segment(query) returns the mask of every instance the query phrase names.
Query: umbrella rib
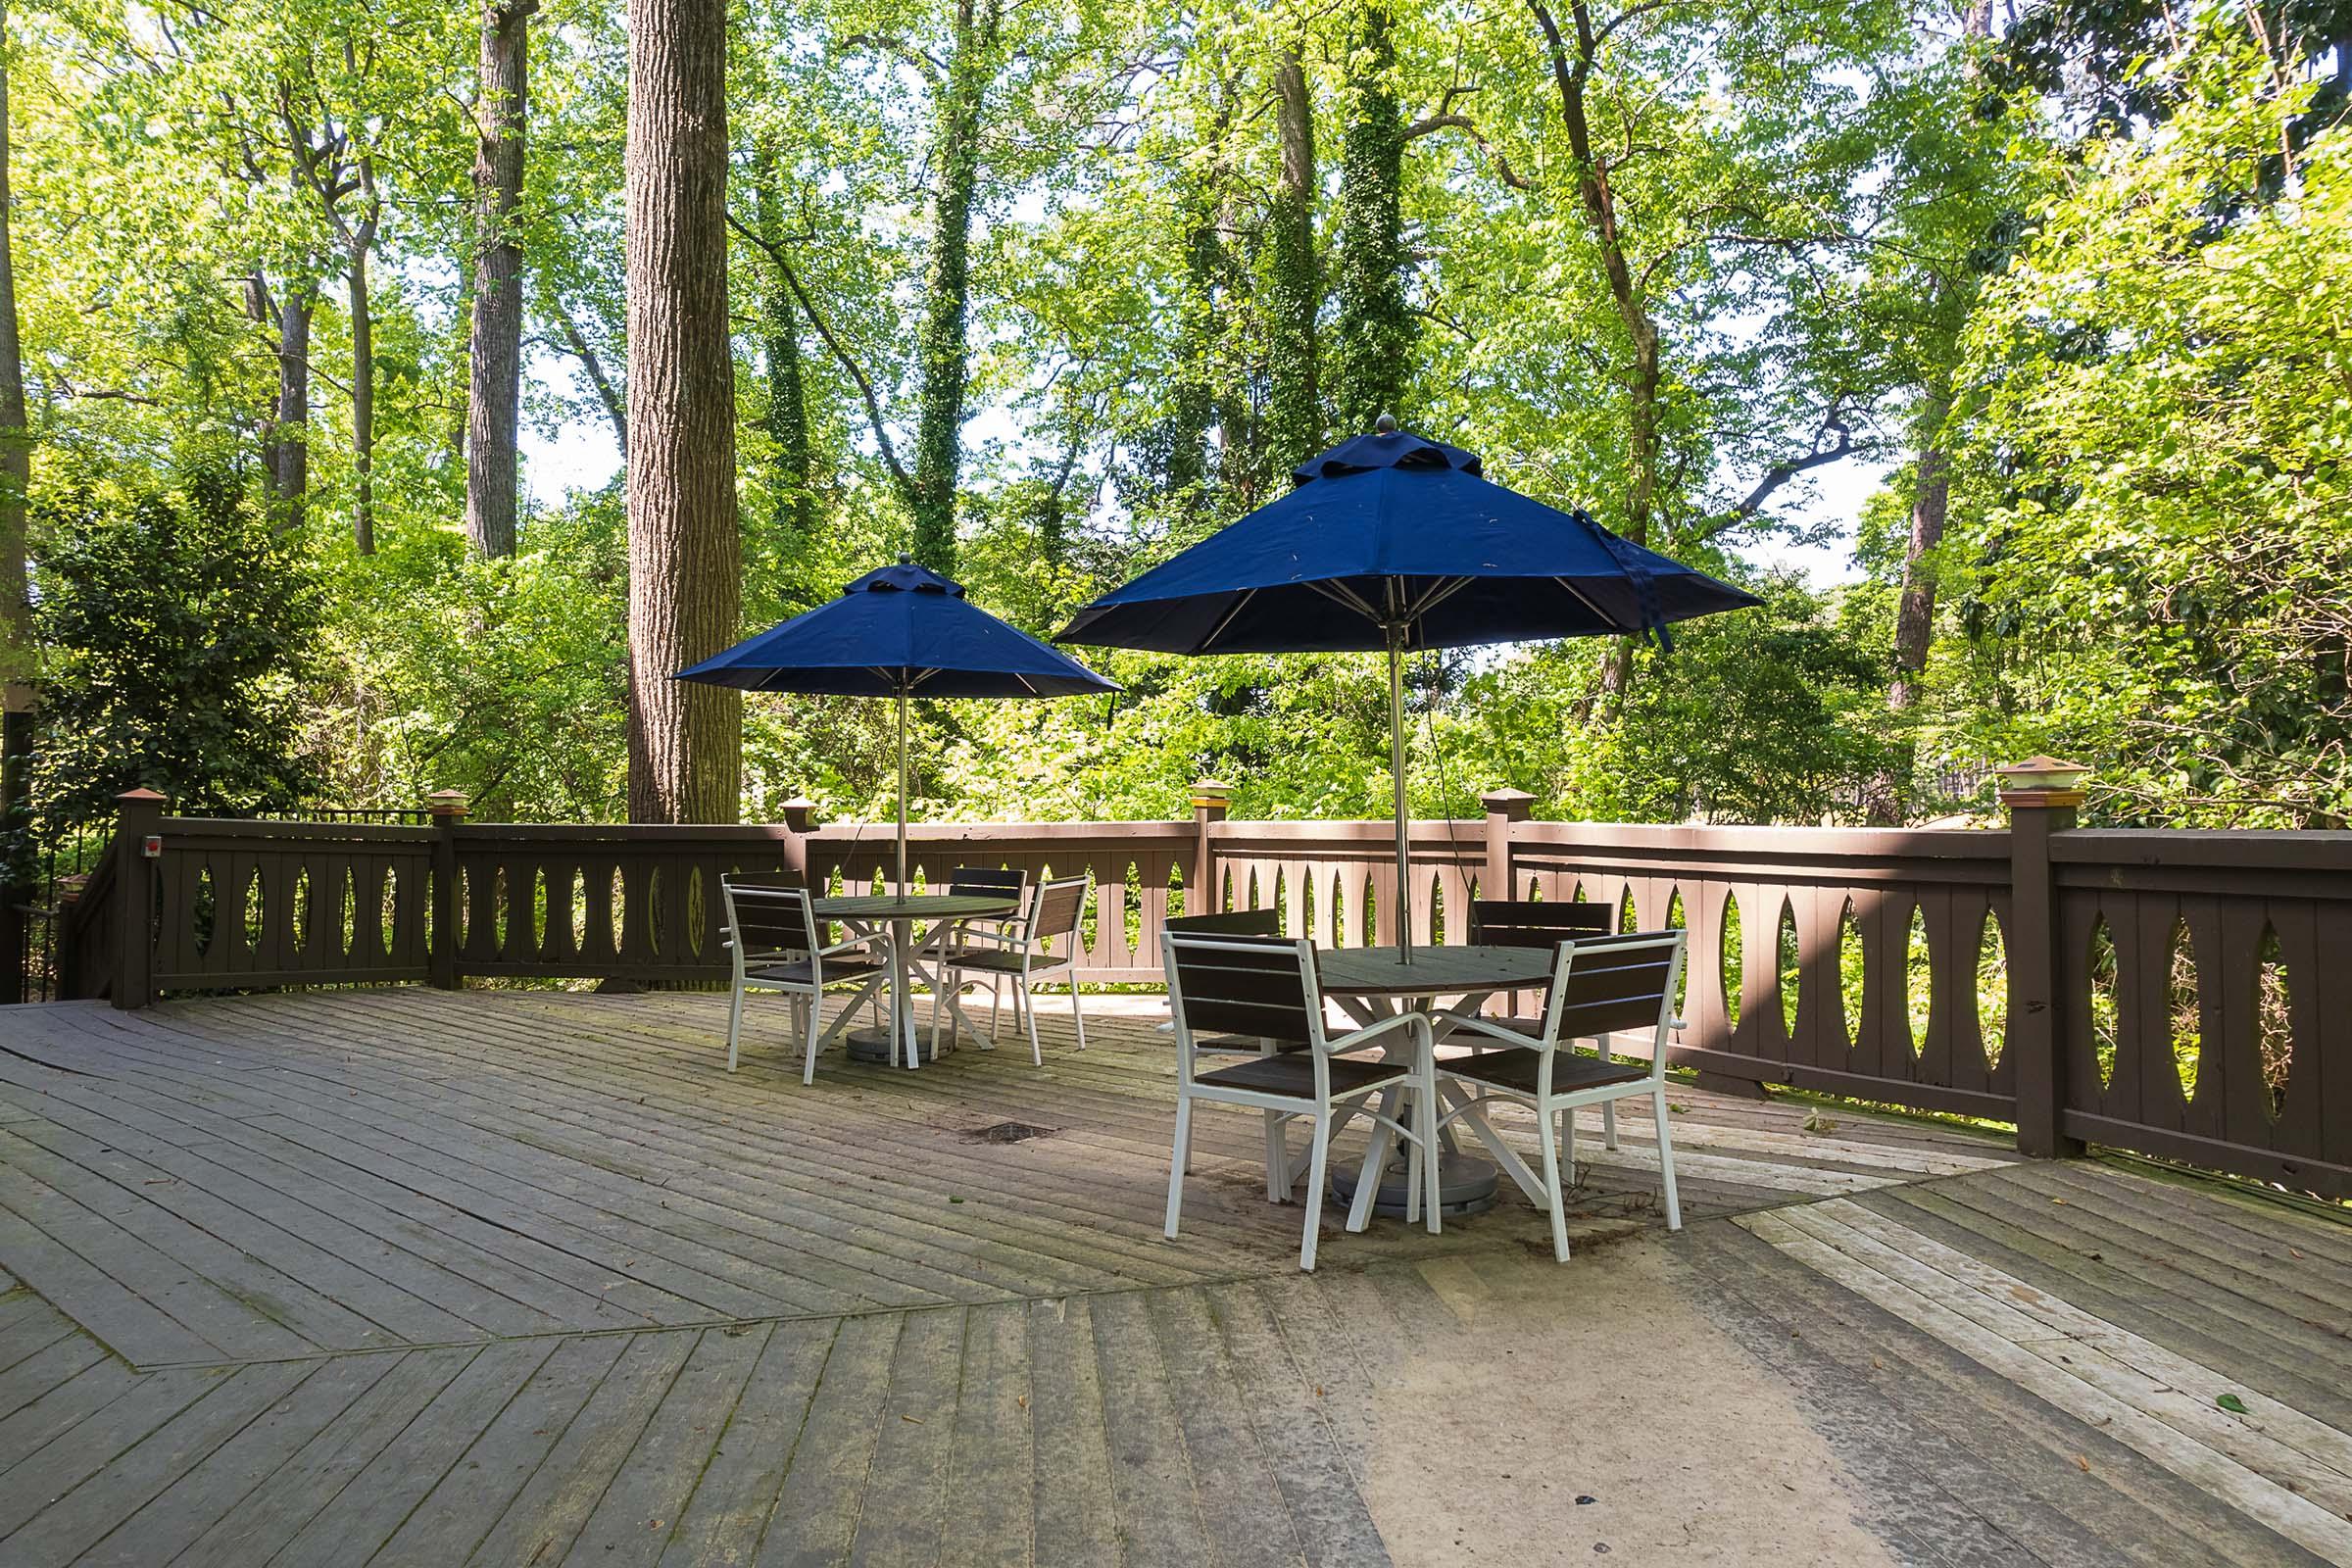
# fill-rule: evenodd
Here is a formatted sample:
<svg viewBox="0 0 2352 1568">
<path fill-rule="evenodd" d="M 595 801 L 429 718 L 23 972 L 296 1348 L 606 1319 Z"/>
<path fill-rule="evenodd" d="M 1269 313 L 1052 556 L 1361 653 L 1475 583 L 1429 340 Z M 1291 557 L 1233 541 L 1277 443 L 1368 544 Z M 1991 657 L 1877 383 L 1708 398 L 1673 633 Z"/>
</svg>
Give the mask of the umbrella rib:
<svg viewBox="0 0 2352 1568">
<path fill-rule="evenodd" d="M 1552 580 L 1591 611 L 1612 631 L 1621 630 L 1617 620 L 1589 597 L 1585 592 L 1565 577 L 1555 576 Z"/>
<path fill-rule="evenodd" d="M 1387 625 L 1387 616 L 1343 582 L 1331 580 L 1310 580 L 1303 585 L 1362 615 L 1376 625 Z"/>
<path fill-rule="evenodd" d="M 1200 647 L 1202 651 L 1208 651 L 1217 638 L 1224 632 L 1255 596 L 1257 591 L 1254 587 L 1244 592 L 1217 621 L 1207 634 L 1200 640 Z"/>
<path fill-rule="evenodd" d="M 1411 608 L 1405 618 L 1409 621 L 1418 621 L 1432 610 L 1468 585 L 1473 579 L 1467 575 L 1442 580 L 1422 600 Z"/>
</svg>

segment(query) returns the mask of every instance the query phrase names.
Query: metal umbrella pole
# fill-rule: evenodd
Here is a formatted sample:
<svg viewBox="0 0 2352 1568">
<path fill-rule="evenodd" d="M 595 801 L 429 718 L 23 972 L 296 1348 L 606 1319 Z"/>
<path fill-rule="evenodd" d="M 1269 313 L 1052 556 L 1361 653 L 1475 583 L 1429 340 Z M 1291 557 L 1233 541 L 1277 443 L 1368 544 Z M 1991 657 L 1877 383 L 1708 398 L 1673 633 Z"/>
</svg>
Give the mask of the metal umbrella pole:
<svg viewBox="0 0 2352 1568">
<path fill-rule="evenodd" d="M 1409 823 L 1405 771 L 1405 740 L 1402 698 L 1401 662 L 1404 627 L 1393 624 L 1389 629 L 1388 662 L 1392 730 L 1392 766 L 1394 801 L 1396 861 L 1397 869 L 1396 929 L 1400 962 L 1412 962 L 1411 916 L 1412 904 L 1409 867 Z"/>
<path fill-rule="evenodd" d="M 896 886 L 899 896 L 904 897 L 908 893 L 906 856 L 907 820 L 906 799 L 907 779 L 906 726 L 908 703 L 908 689 L 903 673 L 896 696 L 897 715 Z"/>
</svg>

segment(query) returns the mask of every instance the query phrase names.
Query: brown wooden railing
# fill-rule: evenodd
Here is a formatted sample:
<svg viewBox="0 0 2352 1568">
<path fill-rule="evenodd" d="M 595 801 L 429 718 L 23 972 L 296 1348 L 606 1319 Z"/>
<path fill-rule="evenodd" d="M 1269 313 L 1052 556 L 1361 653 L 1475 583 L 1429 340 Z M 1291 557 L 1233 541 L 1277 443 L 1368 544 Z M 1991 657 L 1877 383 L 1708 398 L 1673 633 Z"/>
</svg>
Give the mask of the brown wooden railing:
<svg viewBox="0 0 2352 1568">
<path fill-rule="evenodd" d="M 2352 834 L 2103 831 L 2073 826 L 2074 795 L 2048 790 L 2008 794 L 2012 826 L 1988 831 L 1665 827 L 1531 821 L 1527 797 L 1497 792 L 1484 820 L 1415 823 L 1414 939 L 1463 943 L 1469 899 L 1496 894 L 1603 903 L 1625 928 L 1686 927 L 1691 935 L 1675 1058 L 1722 1083 L 1774 1083 L 2016 1124 L 2028 1152 L 2056 1154 L 2092 1141 L 2352 1198 Z M 453 797 L 439 797 L 431 826 L 170 819 L 155 797 L 126 797 L 114 844 L 66 918 L 68 993 L 138 1007 L 158 994 L 277 985 L 552 977 L 679 982 L 721 977 L 719 877 L 730 871 L 794 874 L 825 887 L 872 885 L 892 860 L 888 828 L 812 825 L 799 807 L 768 827 L 475 825 Z M 935 825 L 910 831 L 909 869 L 926 886 L 973 863 L 1090 877 L 1096 890 L 1079 973 L 1093 982 L 1152 981 L 1162 921 L 1179 910 L 1275 906 L 1291 932 L 1336 947 L 1394 942 L 1396 884 L 1388 823 L 1234 822 L 1205 786 L 1189 822 Z"/>
</svg>

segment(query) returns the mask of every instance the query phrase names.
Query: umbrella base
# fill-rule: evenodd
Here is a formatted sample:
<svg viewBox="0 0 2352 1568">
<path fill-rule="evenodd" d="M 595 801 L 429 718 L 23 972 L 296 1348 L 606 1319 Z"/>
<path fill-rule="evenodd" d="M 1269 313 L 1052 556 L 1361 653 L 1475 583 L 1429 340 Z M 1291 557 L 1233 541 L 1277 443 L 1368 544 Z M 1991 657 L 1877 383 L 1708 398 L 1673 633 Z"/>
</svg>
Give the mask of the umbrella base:
<svg viewBox="0 0 2352 1568">
<path fill-rule="evenodd" d="M 866 1028 L 848 1032 L 844 1037 L 846 1053 L 851 1060 L 881 1064 L 903 1063 L 905 1048 L 889 1028 Z M 943 1035 L 935 1048 L 928 1025 L 918 1025 L 916 1032 L 916 1059 L 920 1062 L 935 1061 L 957 1049 Z"/>
<path fill-rule="evenodd" d="M 1450 1219 L 1482 1212 L 1495 1204 L 1499 1185 L 1497 1166 L 1487 1160 L 1459 1152 L 1443 1153 L 1440 1163 L 1440 1215 Z M 1384 1169 L 1374 1196 L 1373 1212 L 1384 1217 L 1401 1218 L 1405 1215 L 1408 1187 L 1406 1163 L 1397 1159 Z M 1350 1168 L 1333 1169 L 1328 1180 L 1332 1198 L 1346 1205 L 1353 1200 L 1357 1183 L 1357 1170 Z"/>
</svg>

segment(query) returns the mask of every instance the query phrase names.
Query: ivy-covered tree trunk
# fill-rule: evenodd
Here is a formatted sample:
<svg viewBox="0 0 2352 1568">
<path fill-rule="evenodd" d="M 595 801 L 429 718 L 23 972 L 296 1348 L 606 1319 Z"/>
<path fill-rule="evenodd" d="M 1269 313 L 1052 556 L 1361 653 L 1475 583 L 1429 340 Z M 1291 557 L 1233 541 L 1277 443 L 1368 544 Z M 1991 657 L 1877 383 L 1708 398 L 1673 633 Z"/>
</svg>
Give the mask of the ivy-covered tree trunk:
<svg viewBox="0 0 2352 1568">
<path fill-rule="evenodd" d="M 1317 328 L 1322 289 L 1313 238 L 1316 170 L 1312 106 L 1299 56 L 1294 45 L 1275 62 L 1279 170 L 1268 220 L 1266 299 L 1269 390 L 1266 419 L 1267 460 L 1277 488 L 1294 467 L 1322 447 L 1325 431 L 1319 377 Z"/>
<path fill-rule="evenodd" d="M 369 264 L 377 218 L 371 213 L 361 224 L 349 251 L 348 297 L 352 350 L 352 401 L 354 482 L 353 537 L 357 553 L 365 557 L 375 553 L 372 463 L 374 448 L 374 361 Z"/>
<path fill-rule="evenodd" d="M 1217 175 L 1214 172 L 1191 178 L 1184 196 L 1183 279 L 1178 309 L 1175 376 L 1169 422 L 1169 447 L 1164 473 L 1166 491 L 1179 505 L 1200 503 L 1207 478 L 1207 438 L 1214 412 L 1214 363 L 1217 331 L 1217 292 L 1223 249 L 1218 229 Z"/>
<path fill-rule="evenodd" d="M 768 396 L 766 428 L 775 450 L 773 519 L 777 527 L 805 536 L 814 529 L 813 460 L 808 414 L 798 309 L 773 258 L 782 245 L 782 198 L 774 149 L 762 146 L 756 165 L 758 220 L 770 262 L 762 306 L 764 332 L 762 342 Z"/>
<path fill-rule="evenodd" d="M 996 0 L 958 0 L 952 55 L 937 94 L 934 163 L 939 172 L 920 342 L 921 376 L 910 501 L 913 514 L 913 554 L 918 563 L 944 574 L 954 571 L 956 549 L 956 512 L 968 367 L 966 336 L 969 285 L 969 233 L 979 164 L 979 130 L 1000 19 Z"/>
<path fill-rule="evenodd" d="M 1912 506 L 1894 637 L 1895 673 L 1889 691 L 1889 709 L 1898 713 L 1912 710 L 1920 702 L 1934 628 L 1936 590 L 1928 560 L 1942 540 L 1947 518 L 1951 480 L 1950 462 L 1943 449 L 1942 428 L 1949 410 L 1949 391 L 1939 388 L 1932 392 L 1920 417 L 1922 429 L 1914 474 Z"/>
<path fill-rule="evenodd" d="M 517 447 L 523 316 L 521 239 L 515 225 L 524 173 L 527 114 L 528 21 L 538 0 L 492 0 L 484 8 L 480 43 L 475 167 L 476 217 L 466 446 L 467 534 L 473 549 L 485 557 L 510 557 L 515 550 L 518 495 Z"/>
<path fill-rule="evenodd" d="M 1357 67 L 1348 86 L 1346 141 L 1339 195 L 1339 231 L 1333 272 L 1338 308 L 1332 361 L 1333 413 L 1344 436 L 1369 431 L 1382 412 L 1405 418 L 1414 324 L 1406 305 L 1401 220 L 1401 184 L 1406 128 L 1395 97 L 1393 21 L 1387 0 L 1369 0 L 1361 8 L 1354 55 Z"/>
<path fill-rule="evenodd" d="M 735 638 L 740 612 L 740 553 L 734 474 L 734 383 L 729 332 L 725 190 L 729 153 L 725 97 L 726 11 L 723 0 L 631 0 L 629 22 L 629 105 L 625 169 L 629 583 L 628 807 L 632 821 L 731 822 L 740 811 L 741 705 L 735 691 L 671 679 L 677 670 L 716 653 Z"/>
<path fill-rule="evenodd" d="M 30 710 L 37 664 L 26 561 L 26 529 L 31 448 L 23 372 L 15 287 L 7 58 L 0 50 L 0 708 L 13 714 Z M 16 795 L 0 788 L 0 810 L 14 810 Z M 0 3 L 0 39 L 5 37 L 5 6 Z M 4 767 L 18 761 L 13 744 Z"/>
</svg>

